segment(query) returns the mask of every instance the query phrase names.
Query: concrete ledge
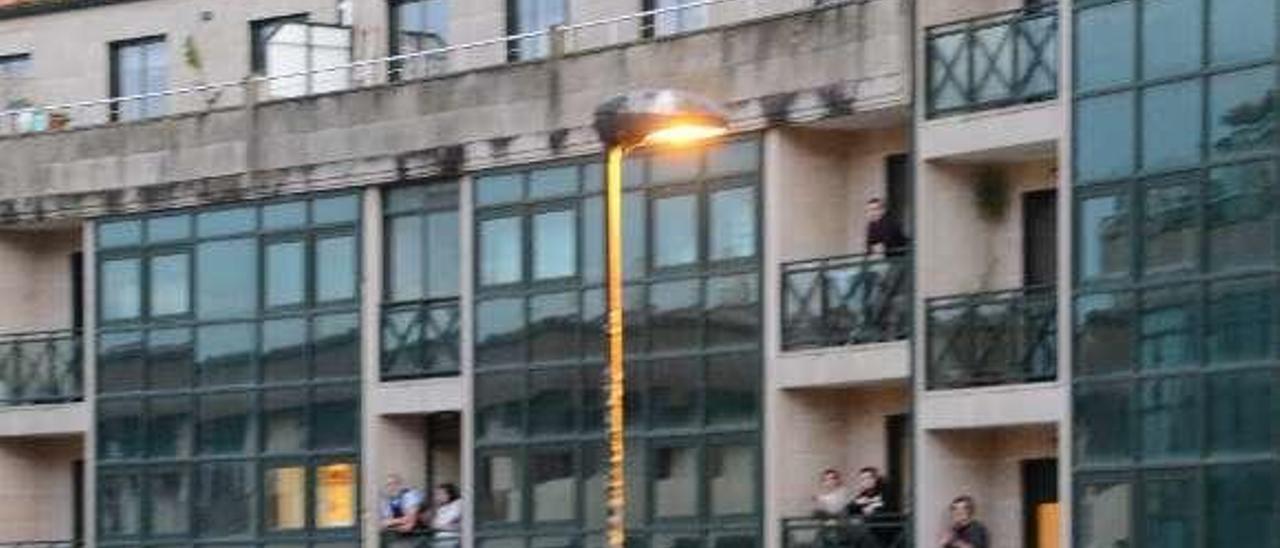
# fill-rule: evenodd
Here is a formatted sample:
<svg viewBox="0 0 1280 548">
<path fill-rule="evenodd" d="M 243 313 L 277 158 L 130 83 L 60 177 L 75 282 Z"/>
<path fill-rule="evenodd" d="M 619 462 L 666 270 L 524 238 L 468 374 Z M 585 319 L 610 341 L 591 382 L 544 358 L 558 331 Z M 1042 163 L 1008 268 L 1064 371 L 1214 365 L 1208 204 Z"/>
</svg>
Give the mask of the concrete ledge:
<svg viewBox="0 0 1280 548">
<path fill-rule="evenodd" d="M 426 414 L 447 411 L 460 411 L 463 407 L 463 386 L 461 376 L 411 380 L 380 382 L 375 390 L 375 396 L 365 403 L 366 407 L 374 416 L 391 415 L 411 415 Z"/>
<path fill-rule="evenodd" d="M 1067 385 L 1059 383 L 1041 383 L 970 389 L 922 392 L 917 394 L 916 411 L 921 427 L 926 430 L 982 428 L 1038 424 L 1053 424 L 1063 420 L 1064 398 L 1068 397 Z"/>
<path fill-rule="evenodd" d="M 1060 100 L 1054 100 L 926 121 L 919 126 L 919 156 L 924 160 L 981 161 L 1022 160 L 1053 157 L 1056 153 L 1056 143 L 1063 135 Z"/>
<path fill-rule="evenodd" d="M 845 346 L 780 353 L 772 360 L 771 375 L 774 380 L 773 384 L 781 389 L 816 387 L 835 387 L 882 383 L 888 381 L 908 379 L 910 371 L 910 352 L 907 340 L 893 342 Z"/>
<path fill-rule="evenodd" d="M 73 434 L 87 435 L 91 415 L 89 404 L 84 402 L 62 404 L 32 405 L 0 408 L 0 438 L 64 435 Z"/>
</svg>

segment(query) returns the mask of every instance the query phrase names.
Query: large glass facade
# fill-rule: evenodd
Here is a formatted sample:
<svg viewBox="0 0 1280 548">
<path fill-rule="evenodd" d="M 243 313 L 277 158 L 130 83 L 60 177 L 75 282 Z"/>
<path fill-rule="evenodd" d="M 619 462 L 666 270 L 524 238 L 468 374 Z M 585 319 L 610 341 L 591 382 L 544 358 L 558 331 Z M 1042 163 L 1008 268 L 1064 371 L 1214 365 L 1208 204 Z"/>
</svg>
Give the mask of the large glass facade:
<svg viewBox="0 0 1280 548">
<path fill-rule="evenodd" d="M 96 415 L 98 546 L 308 546 L 350 545 L 357 540 L 359 440 L 359 194 L 348 193 L 102 220 L 97 233 L 99 311 Z"/>
<path fill-rule="evenodd" d="M 1080 547 L 1145 546 L 1159 547 L 1280 546 L 1280 487 L 1280 239 L 1277 232 L 1277 75 L 1277 0 L 1076 1 L 1074 134 L 1075 190 L 1074 424 L 1075 542 Z"/>
<path fill-rule="evenodd" d="M 634 156 L 625 166 L 625 248 L 629 530 L 635 546 L 705 545 L 722 547 L 759 546 L 761 474 L 759 433 L 761 360 L 759 142 L 753 139 L 728 142 L 703 151 Z M 602 169 L 590 160 L 480 176 L 475 185 L 477 252 L 475 419 L 475 511 L 480 546 L 594 546 L 603 544 L 603 249 Z"/>
</svg>

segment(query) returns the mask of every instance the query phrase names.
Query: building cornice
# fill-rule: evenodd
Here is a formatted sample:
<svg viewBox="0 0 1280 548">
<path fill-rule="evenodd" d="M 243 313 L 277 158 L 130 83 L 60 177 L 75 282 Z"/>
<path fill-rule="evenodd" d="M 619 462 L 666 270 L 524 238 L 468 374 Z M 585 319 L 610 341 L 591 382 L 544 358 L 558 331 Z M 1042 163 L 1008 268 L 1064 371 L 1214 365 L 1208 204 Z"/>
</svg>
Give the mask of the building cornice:
<svg viewBox="0 0 1280 548">
<path fill-rule="evenodd" d="M 132 2 L 137 2 L 143 0 L 12 0 L 8 2 L 0 1 L 0 20 L 4 20 L 73 10 L 90 8 Z"/>
</svg>

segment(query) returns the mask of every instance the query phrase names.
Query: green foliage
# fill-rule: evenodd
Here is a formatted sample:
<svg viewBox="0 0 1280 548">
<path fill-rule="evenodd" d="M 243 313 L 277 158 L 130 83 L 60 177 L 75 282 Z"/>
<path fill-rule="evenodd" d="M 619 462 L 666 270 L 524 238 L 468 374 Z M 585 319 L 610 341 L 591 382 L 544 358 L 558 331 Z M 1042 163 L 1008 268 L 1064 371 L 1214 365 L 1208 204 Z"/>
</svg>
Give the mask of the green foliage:
<svg viewBox="0 0 1280 548">
<path fill-rule="evenodd" d="M 192 36 L 187 36 L 184 42 L 183 49 L 183 57 L 186 65 L 190 68 L 196 71 L 202 71 L 203 69 L 201 54 Z"/>
</svg>

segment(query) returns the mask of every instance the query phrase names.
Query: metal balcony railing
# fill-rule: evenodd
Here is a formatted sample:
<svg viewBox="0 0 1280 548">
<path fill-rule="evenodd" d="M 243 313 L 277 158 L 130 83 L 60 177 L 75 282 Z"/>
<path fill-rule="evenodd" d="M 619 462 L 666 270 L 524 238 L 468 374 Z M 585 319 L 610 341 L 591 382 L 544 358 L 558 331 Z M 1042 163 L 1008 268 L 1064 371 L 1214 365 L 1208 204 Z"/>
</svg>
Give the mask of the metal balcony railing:
<svg viewBox="0 0 1280 548">
<path fill-rule="evenodd" d="M 0 542 L 0 548 L 79 548 L 85 546 L 84 541 L 78 540 L 30 540 L 26 541 L 8 541 Z"/>
<path fill-rule="evenodd" d="M 930 27 L 926 30 L 927 80 L 927 116 L 931 118 L 959 113 L 972 112 L 1015 104 L 1048 100 L 1057 97 L 1059 66 L 1057 5 L 1052 4 L 1035 4 L 1022 9 Z"/>
<path fill-rule="evenodd" d="M 384 381 L 440 376 L 458 375 L 460 365 L 459 348 L 460 320 L 459 302 L 455 299 L 444 301 L 434 301 L 389 305 L 383 309 L 382 334 L 381 376 Z"/>
<path fill-rule="evenodd" d="M 82 375 L 81 342 L 79 334 L 71 330 L 0 335 L 0 406 L 33 405 L 75 401 L 82 398 Z"/>
<path fill-rule="evenodd" d="M 1057 377 L 1056 344 L 1057 323 L 1056 312 L 1056 294 L 1052 286 L 1005 291 L 967 294 L 927 299 L 927 385 L 929 389 L 947 389 L 1051 381 Z"/>
<path fill-rule="evenodd" d="M 455 534 L 437 534 L 433 532 L 423 530 L 410 533 L 399 533 L 385 532 L 381 535 L 380 542 L 381 548 L 460 548 L 462 544 L 460 537 Z"/>
<path fill-rule="evenodd" d="M 840 547 L 857 548 L 864 547 L 887 548 L 907 548 L 911 546 L 910 537 L 910 517 L 905 515 L 884 515 L 866 519 L 788 518 L 782 519 L 782 548 L 829 548 Z"/>
<path fill-rule="evenodd" d="M 910 256 L 906 249 L 889 256 L 848 255 L 795 262 L 782 265 L 782 315 L 783 350 L 790 350 L 883 342 L 905 339 L 910 335 L 912 273 Z"/>
</svg>

